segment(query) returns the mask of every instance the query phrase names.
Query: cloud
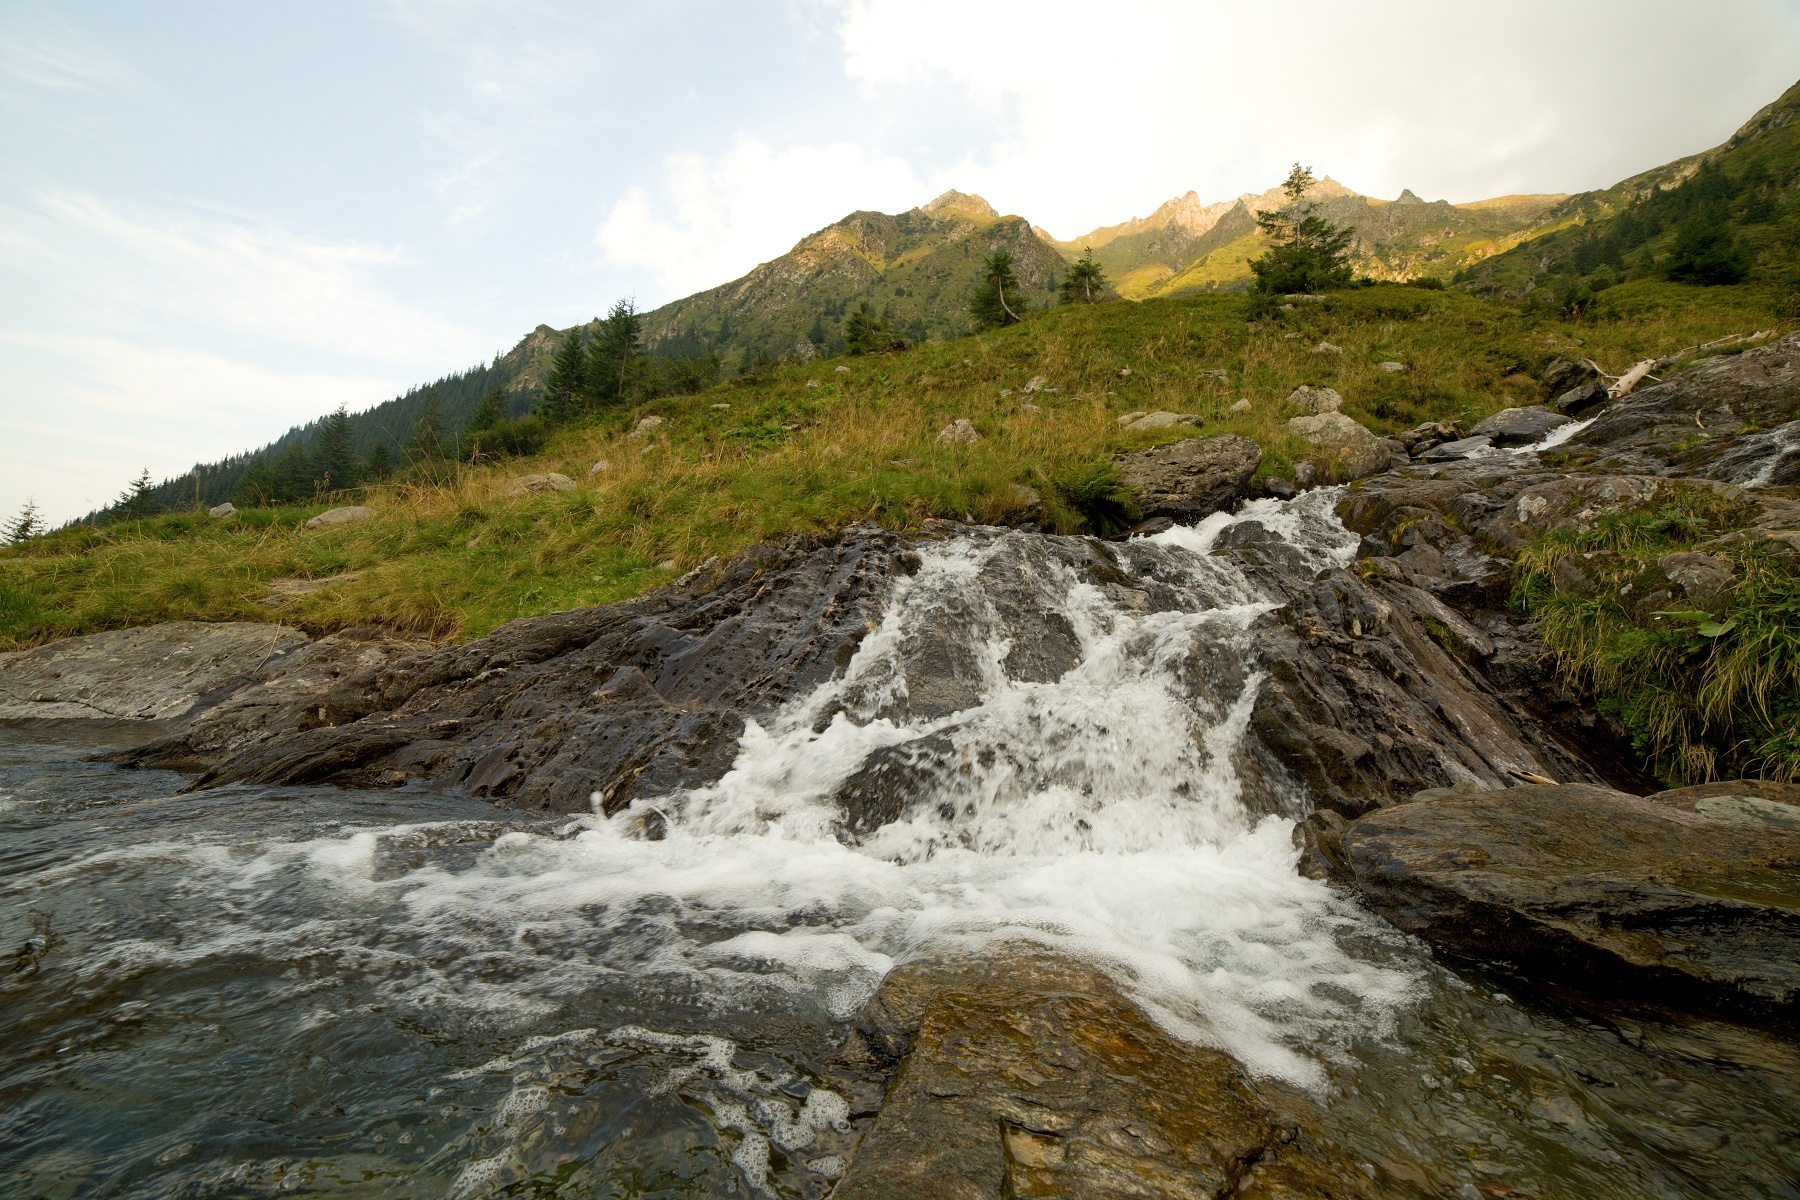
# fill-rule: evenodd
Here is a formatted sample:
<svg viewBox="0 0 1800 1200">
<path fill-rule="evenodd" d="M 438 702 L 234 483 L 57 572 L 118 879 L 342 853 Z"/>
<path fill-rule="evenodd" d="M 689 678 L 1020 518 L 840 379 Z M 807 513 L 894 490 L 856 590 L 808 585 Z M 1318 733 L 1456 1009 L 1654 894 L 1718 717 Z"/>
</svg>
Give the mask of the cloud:
<svg viewBox="0 0 1800 1200">
<path fill-rule="evenodd" d="M 759 140 L 741 136 L 727 153 L 713 159 L 691 154 L 670 155 L 655 191 L 635 185 L 616 202 L 595 236 L 608 268 L 643 273 L 654 279 L 662 298 L 677 297 L 721 283 L 787 251 L 797 239 L 858 209 L 903 210 L 931 199 L 932 192 L 905 160 L 846 143 L 790 146 L 778 152 Z"/>
<path fill-rule="evenodd" d="M 1193 187 L 1208 201 L 1270 186 L 1295 158 L 1370 194 L 1393 195 L 1406 185 L 1430 198 L 1473 199 L 1514 192 L 1594 188 L 1714 143 L 1793 81 L 1800 31 L 1794 7 L 1776 0 L 1704 7 L 1677 0 L 1602 0 L 1576 5 L 1537 0 L 1458 4 L 1302 2 L 1273 6 L 1117 0 L 1103 11 L 1067 0 L 1021 6 L 985 0 L 847 0 L 840 28 L 846 70 L 872 103 L 892 108 L 953 103 L 994 127 L 990 144 L 951 171 L 963 186 L 1066 234 L 1116 221 Z M 1655 86 L 1622 86 L 1621 73 Z"/>
</svg>

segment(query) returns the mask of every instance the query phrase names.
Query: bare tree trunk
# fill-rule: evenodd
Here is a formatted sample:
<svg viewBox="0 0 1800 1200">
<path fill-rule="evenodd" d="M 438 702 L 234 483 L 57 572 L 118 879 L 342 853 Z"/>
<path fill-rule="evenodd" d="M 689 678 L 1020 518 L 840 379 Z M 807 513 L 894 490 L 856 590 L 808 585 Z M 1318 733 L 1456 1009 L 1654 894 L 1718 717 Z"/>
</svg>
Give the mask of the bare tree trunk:
<svg viewBox="0 0 1800 1200">
<path fill-rule="evenodd" d="M 1608 389 L 1609 399 L 1618 399 L 1630 394 L 1641 381 L 1648 376 L 1655 365 L 1655 360 L 1644 360 L 1637 363 L 1615 381 Z"/>
</svg>

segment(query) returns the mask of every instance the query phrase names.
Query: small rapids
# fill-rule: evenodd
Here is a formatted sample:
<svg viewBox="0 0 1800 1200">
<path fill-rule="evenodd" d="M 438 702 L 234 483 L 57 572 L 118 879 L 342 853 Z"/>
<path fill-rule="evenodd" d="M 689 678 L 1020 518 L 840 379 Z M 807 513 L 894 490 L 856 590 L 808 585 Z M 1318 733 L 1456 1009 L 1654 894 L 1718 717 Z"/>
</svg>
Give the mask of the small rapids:
<svg viewBox="0 0 1800 1200">
<path fill-rule="evenodd" d="M 1712 1153 L 1691 1120 L 1670 1118 L 1671 1092 L 1754 1129 L 1766 1097 L 1721 1086 L 1707 1070 L 1577 1022 L 1536 1016 L 1456 977 L 1331 888 L 1297 875 L 1291 829 L 1305 805 L 1247 731 L 1261 676 L 1253 622 L 1281 602 L 1273 588 L 1352 561 L 1358 541 L 1331 516 L 1336 492 L 1320 490 L 1125 544 L 1119 577 L 1097 581 L 1035 535 L 982 530 L 927 543 L 839 677 L 743 731 L 735 763 L 710 786 L 638 802 L 618 814 L 539 819 L 417 787 L 379 794 L 238 787 L 180 796 L 180 777 L 82 763 L 80 751 L 137 733 L 0 729 L 0 950 L 14 956 L 0 988 L 0 1192 L 29 1195 L 205 1196 L 307 1191 L 393 1196 L 820 1194 L 843 1168 L 851 1102 L 817 1081 L 847 1023 L 894 964 L 926 949 L 1023 938 L 1100 966 L 1173 1035 L 1228 1050 L 1256 1076 L 1327 1102 L 1345 1139 L 1396 1177 L 1476 1195 L 1708 1195 L 1670 1155 Z M 1776 1178 L 1785 1165 L 1741 1136 L 1744 1179 Z M 1260 548 L 1260 571 L 1212 550 L 1248 541 Z M 1536 1192 L 1479 1191 L 1522 1173 Z"/>
</svg>

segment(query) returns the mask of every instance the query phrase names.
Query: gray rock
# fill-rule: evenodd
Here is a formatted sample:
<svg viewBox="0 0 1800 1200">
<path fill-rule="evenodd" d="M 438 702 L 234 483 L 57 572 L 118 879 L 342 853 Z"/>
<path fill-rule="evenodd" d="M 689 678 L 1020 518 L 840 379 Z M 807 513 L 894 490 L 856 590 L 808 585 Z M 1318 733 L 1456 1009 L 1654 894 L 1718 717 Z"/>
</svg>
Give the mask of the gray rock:
<svg viewBox="0 0 1800 1200">
<path fill-rule="evenodd" d="M 1252 439 L 1234 435 L 1182 440 L 1171 445 L 1113 458 L 1125 483 L 1133 490 L 1146 517 L 1164 516 L 1186 524 L 1233 506 L 1246 495 L 1248 484 L 1261 462 L 1261 447 Z"/>
<path fill-rule="evenodd" d="M 1569 423 L 1569 417 L 1540 406 L 1506 408 L 1484 419 L 1472 428 L 1470 436 L 1484 436 L 1490 439 L 1493 446 L 1501 448 L 1530 445 L 1541 440 L 1557 427 Z"/>
<path fill-rule="evenodd" d="M 1483 436 L 1474 436 L 1454 441 L 1441 443 L 1431 447 L 1419 456 L 1424 462 L 1445 462 L 1472 457 L 1492 449 L 1493 444 L 1490 438 Z"/>
<path fill-rule="evenodd" d="M 1229 373 L 1224 369 L 1201 369 L 1195 374 L 1202 379 L 1210 379 L 1222 384 L 1229 385 Z"/>
<path fill-rule="evenodd" d="M 1672 583 L 1676 584 L 1687 598 L 1700 608 L 1711 608 L 1726 599 L 1734 588 L 1738 577 L 1737 565 L 1728 557 L 1698 552 L 1679 552 L 1665 555 L 1658 559 L 1658 566 Z"/>
<path fill-rule="evenodd" d="M 1134 410 L 1134 411 L 1123 414 L 1116 418 L 1116 423 L 1123 426 L 1128 425 L 1146 415 L 1142 410 Z"/>
<path fill-rule="evenodd" d="M 1156 411 L 1144 415 L 1130 422 L 1126 428 L 1136 431 L 1147 431 L 1178 426 L 1196 427 L 1202 423 L 1202 418 L 1192 414 L 1180 414 L 1164 411 Z"/>
<path fill-rule="evenodd" d="M 1574 362 L 1558 356 L 1546 365 L 1539 377 L 1549 393 L 1555 395 L 1598 379 L 1598 374 L 1585 362 Z"/>
<path fill-rule="evenodd" d="M 1554 403 L 1557 410 L 1565 415 L 1573 417 L 1604 404 L 1609 398 L 1607 387 L 1596 379 L 1576 386 L 1556 396 Z"/>
<path fill-rule="evenodd" d="M 337 526 L 361 521 L 376 515 L 375 508 L 364 506 L 344 506 L 331 509 L 312 518 L 305 523 L 305 529 L 315 529 Z"/>
<path fill-rule="evenodd" d="M 1019 521 L 1026 523 L 1035 523 L 1041 520 L 1043 515 L 1043 500 L 1041 494 L 1029 485 L 1013 484 L 1011 489 L 1018 506 L 1017 515 Z"/>
<path fill-rule="evenodd" d="M 209 515 L 214 518 L 223 519 L 235 515 L 237 511 L 232 503 L 226 502 L 209 509 Z"/>
<path fill-rule="evenodd" d="M 1377 364 L 1378 369 L 1384 372 L 1391 373 L 1401 373 L 1407 371 L 1407 366 L 1403 363 L 1395 361 L 1385 361 Z"/>
<path fill-rule="evenodd" d="M 272 656 L 306 645 L 311 639 L 301 631 L 259 623 L 176 622 L 100 633 L 55 642 L 29 650 L 0 655 L 0 718 L 110 718 L 170 720 L 187 715 L 209 692 L 249 675 Z"/>
<path fill-rule="evenodd" d="M 1357 479 L 1387 468 L 1391 454 L 1368 429 L 1341 413 L 1333 411 L 1317 415 L 1291 418 L 1286 425 L 1288 432 L 1320 448 L 1335 462 L 1342 479 Z"/>
<path fill-rule="evenodd" d="M 1251 410 L 1253 406 L 1250 400 L 1245 397 L 1236 401 L 1228 407 L 1228 411 L 1234 413 L 1246 412 Z"/>
<path fill-rule="evenodd" d="M 1336 413 L 1341 409 L 1342 397 L 1336 390 L 1328 387 L 1318 389 L 1308 385 L 1300 385 L 1294 389 L 1286 401 L 1292 407 L 1307 415 L 1317 415 L 1327 413 Z"/>
<path fill-rule="evenodd" d="M 576 491 L 578 485 L 570 478 L 559 473 L 548 473 L 524 475 L 513 480 L 504 491 L 506 495 L 515 497 L 533 493 Z"/>
<path fill-rule="evenodd" d="M 1377 440 L 1389 453 L 1388 469 L 1395 469 L 1409 465 L 1413 461 L 1406 445 L 1397 439 L 1384 437 Z"/>
<path fill-rule="evenodd" d="M 1461 435 L 1458 425 L 1453 420 L 1423 423 L 1397 435 L 1395 439 L 1411 454 L 1418 455 L 1440 444 L 1459 439 Z"/>
<path fill-rule="evenodd" d="M 1330 354 L 1343 354 L 1343 347 L 1324 341 L 1322 341 L 1313 348 L 1313 353 Z"/>
<path fill-rule="evenodd" d="M 982 440 L 982 436 L 976 429 L 972 422 L 965 418 L 959 418 L 939 432 L 936 442 L 943 444 L 971 444 Z"/>
<path fill-rule="evenodd" d="M 1592 992 L 1654 995 L 1664 1003 L 1696 1002 L 1791 1018 L 1800 1014 L 1800 850 L 1800 824 L 1784 820 L 1786 806 L 1758 795 L 1682 797 L 1668 803 L 1592 786 L 1525 787 L 1431 798 L 1386 808 L 1349 825 L 1340 841 L 1362 896 L 1398 926 L 1451 953 Z"/>
<path fill-rule="evenodd" d="M 652 436 L 663 426 L 667 423 L 664 417 L 657 415 L 652 415 L 641 418 L 626 436 L 628 440 L 640 440 Z"/>
<path fill-rule="evenodd" d="M 604 458 L 596 461 L 588 471 L 590 477 L 604 474 L 612 470 L 612 464 Z"/>
</svg>

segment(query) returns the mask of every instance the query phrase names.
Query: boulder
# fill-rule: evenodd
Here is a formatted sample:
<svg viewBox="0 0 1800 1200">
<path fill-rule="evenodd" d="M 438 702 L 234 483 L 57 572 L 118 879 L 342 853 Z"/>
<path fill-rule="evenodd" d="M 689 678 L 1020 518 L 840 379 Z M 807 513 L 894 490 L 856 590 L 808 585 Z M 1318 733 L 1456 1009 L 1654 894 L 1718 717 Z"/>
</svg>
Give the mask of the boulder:
<svg viewBox="0 0 1800 1200">
<path fill-rule="evenodd" d="M 1208 438 L 1188 439 L 1169 445 L 1113 458 L 1123 481 L 1133 490 L 1146 517 L 1164 516 L 1188 524 L 1218 511 L 1229 509 L 1247 494 L 1248 485 L 1261 461 L 1261 447 L 1252 439 L 1232 434 Z"/>
<path fill-rule="evenodd" d="M 649 437 L 666 424 L 666 418 L 658 415 L 652 415 L 641 418 L 626 436 L 628 440 L 640 440 Z"/>
<path fill-rule="evenodd" d="M 1453 420 L 1423 423 L 1397 435 L 1395 439 L 1412 455 L 1418 455 L 1442 443 L 1459 439 L 1461 434 L 1458 426 Z"/>
<path fill-rule="evenodd" d="M 1382 447 L 1388 451 L 1389 456 L 1388 469 L 1395 469 L 1409 465 L 1411 461 L 1411 455 L 1406 445 L 1396 438 L 1377 438 Z"/>
<path fill-rule="evenodd" d="M 1639 797 L 1600 787 L 1570 784 L 1436 794 L 1365 815 L 1342 831 L 1338 844 L 1363 898 L 1396 925 L 1446 952 L 1548 982 L 1597 993 L 1653 994 L 1665 1003 L 1715 1006 L 1790 1019 L 1800 1015 L 1800 823 L 1792 806 L 1745 787 Z"/>
<path fill-rule="evenodd" d="M 214 518 L 223 519 L 235 515 L 236 511 L 235 506 L 228 502 L 209 508 L 209 515 Z"/>
<path fill-rule="evenodd" d="M 567 492 L 577 490 L 577 486 L 573 480 L 562 474 L 553 472 L 545 474 L 529 474 L 514 479 L 505 490 L 506 495 L 515 497 L 533 493 L 552 492 Z"/>
<path fill-rule="evenodd" d="M 1236 401 L 1228 407 L 1228 411 L 1234 413 L 1238 413 L 1250 411 L 1253 406 L 1250 400 L 1245 397 Z"/>
<path fill-rule="evenodd" d="M 1307 385 L 1300 385 L 1291 392 L 1286 403 L 1306 415 L 1314 415 L 1339 412 L 1342 405 L 1342 397 L 1334 388 L 1317 388 Z"/>
<path fill-rule="evenodd" d="M 1400 373 L 1404 372 L 1408 369 L 1405 364 L 1395 361 L 1385 361 L 1377 364 L 1377 368 L 1382 371 L 1388 373 Z"/>
<path fill-rule="evenodd" d="M 343 506 L 330 509 L 312 518 L 305 523 L 305 529 L 315 529 L 336 526 L 357 522 L 375 516 L 376 512 L 375 508 L 364 506 Z"/>
<path fill-rule="evenodd" d="M 1116 418 L 1116 423 L 1123 426 L 1128 425 L 1146 415 L 1142 410 L 1134 410 L 1134 411 L 1123 414 Z"/>
<path fill-rule="evenodd" d="M 1354 1158 L 1319 1139 L 1317 1109 L 1300 1097 L 1275 1107 L 1227 1053 L 1172 1038 L 1095 968 L 1027 944 L 992 947 L 986 957 L 928 957 L 892 970 L 864 1009 L 840 1056 L 839 1069 L 889 1080 L 885 1099 L 831 1196 L 836 1200 L 1005 1200 L 1013 1198 L 1156 1197 L 1177 1200 L 1374 1197 L 1378 1189 Z"/>
<path fill-rule="evenodd" d="M 1488 436 L 1472 436 L 1454 441 L 1440 443 L 1426 450 L 1420 457 L 1424 462 L 1445 462 L 1476 457 L 1492 449 L 1494 444 Z"/>
<path fill-rule="evenodd" d="M 1573 362 L 1559 356 L 1548 363 L 1539 376 L 1549 394 L 1555 395 L 1599 378 L 1598 374 L 1588 362 Z"/>
<path fill-rule="evenodd" d="M 0 718 L 103 718 L 169 721 L 187 715 L 208 694 L 251 673 L 272 657 L 308 644 L 307 634 L 275 625 L 246 622 L 173 622 L 153 626 L 104 632 L 58 641 L 21 652 L 0 654 Z"/>
<path fill-rule="evenodd" d="M 612 470 L 612 464 L 604 458 L 596 461 L 588 471 L 588 475 L 591 477 L 604 474 Z"/>
<path fill-rule="evenodd" d="M 1313 348 L 1313 353 L 1328 354 L 1343 354 L 1343 347 L 1324 341 L 1322 341 Z"/>
<path fill-rule="evenodd" d="M 1484 419 L 1472 428 L 1471 435 L 1488 437 L 1493 446 L 1501 448 L 1529 445 L 1540 441 L 1556 428 L 1569 423 L 1569 417 L 1541 406 L 1506 408 Z"/>
<path fill-rule="evenodd" d="M 1164 411 L 1156 411 L 1144 415 L 1130 422 L 1125 428 L 1138 431 L 1147 431 L 1180 426 L 1199 426 L 1202 422 L 1202 418 L 1192 414 L 1180 414 Z"/>
<path fill-rule="evenodd" d="M 1596 379 L 1576 386 L 1556 396 L 1554 403 L 1556 410 L 1565 415 L 1573 417 L 1604 404 L 1610 397 L 1605 385 Z"/>
<path fill-rule="evenodd" d="M 1678 552 L 1662 555 L 1657 564 L 1670 581 L 1680 589 L 1685 598 L 1700 608 L 1712 608 L 1727 598 L 1737 582 L 1738 571 L 1735 562 L 1728 557 L 1700 552 Z"/>
<path fill-rule="evenodd" d="M 1390 453 L 1368 429 L 1341 413 L 1333 411 L 1311 416 L 1298 417 L 1288 420 L 1286 427 L 1289 433 L 1318 447 L 1337 463 L 1342 477 L 1349 479 L 1360 478 L 1388 468 Z"/>
<path fill-rule="evenodd" d="M 965 418 L 959 418 L 940 431 L 936 441 L 942 444 L 971 444 L 982 440 L 982 436 L 976 429 L 972 422 Z"/>
</svg>

